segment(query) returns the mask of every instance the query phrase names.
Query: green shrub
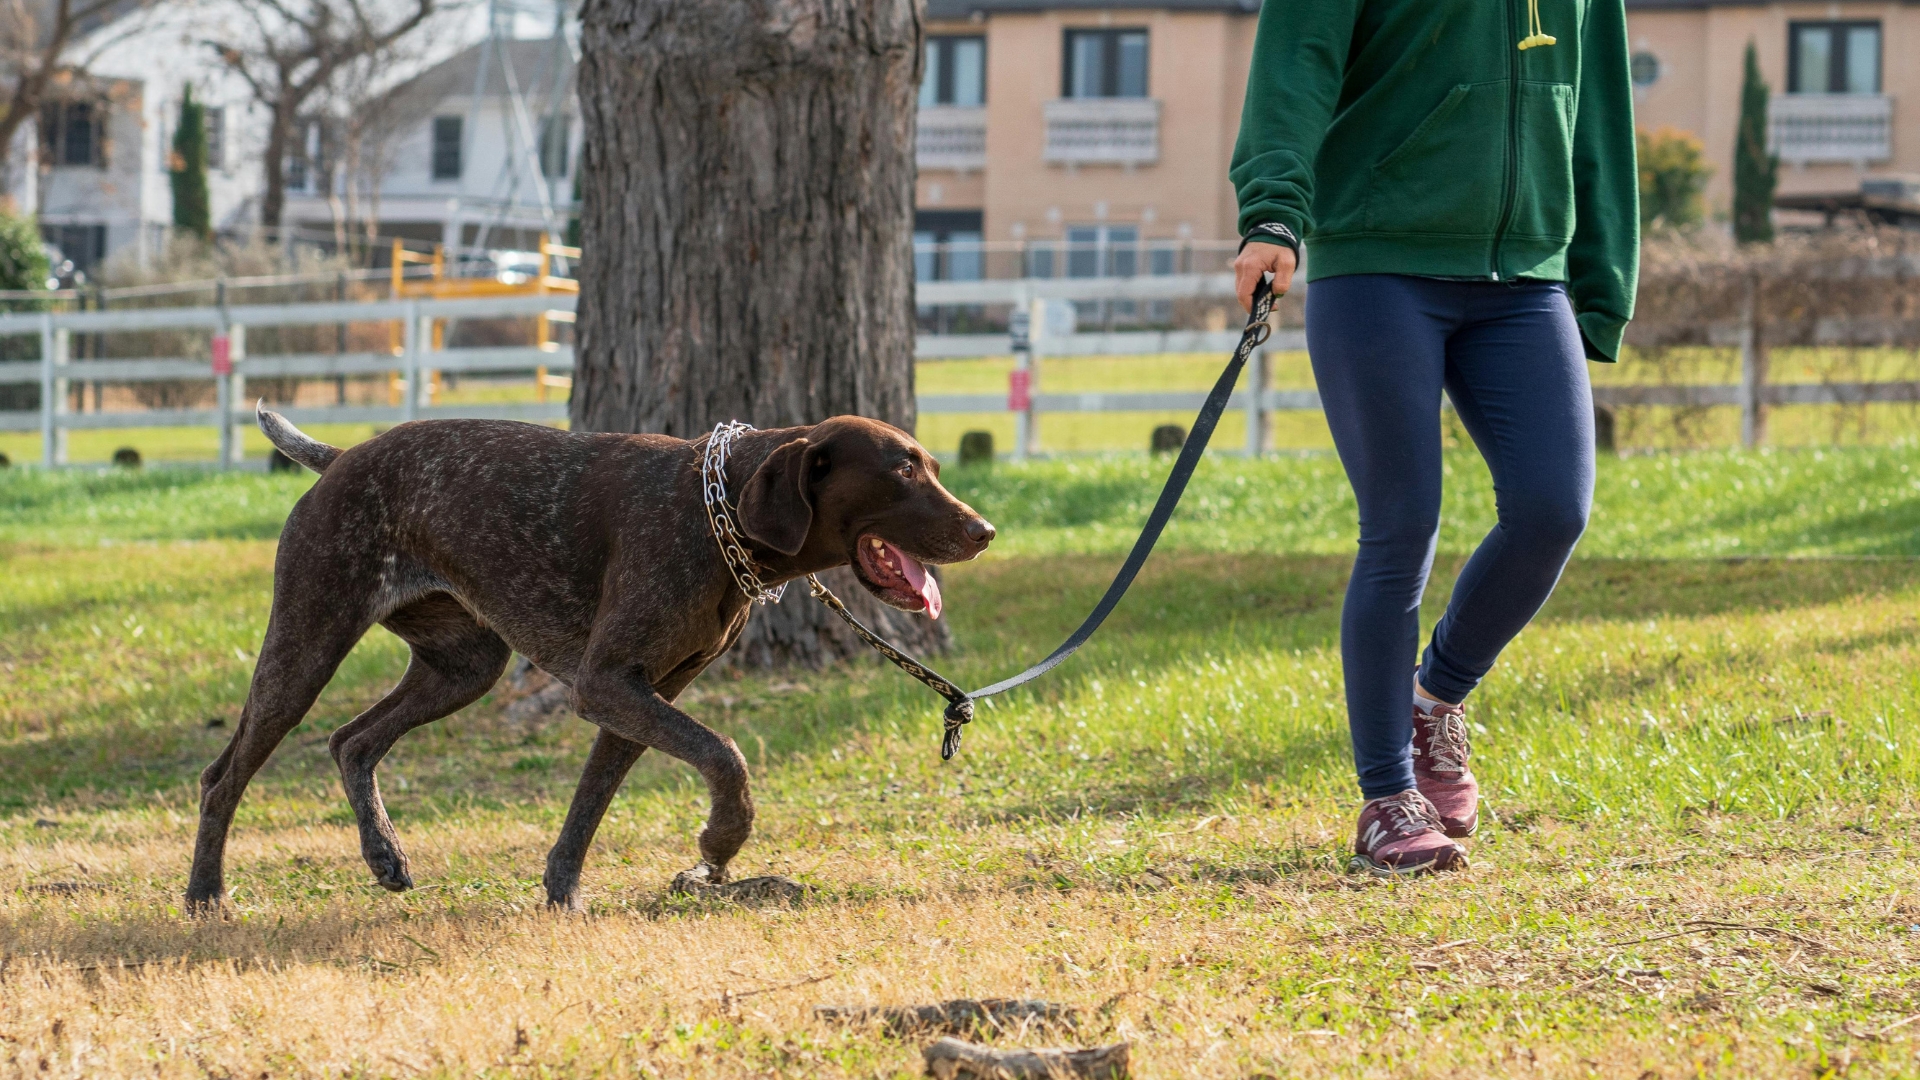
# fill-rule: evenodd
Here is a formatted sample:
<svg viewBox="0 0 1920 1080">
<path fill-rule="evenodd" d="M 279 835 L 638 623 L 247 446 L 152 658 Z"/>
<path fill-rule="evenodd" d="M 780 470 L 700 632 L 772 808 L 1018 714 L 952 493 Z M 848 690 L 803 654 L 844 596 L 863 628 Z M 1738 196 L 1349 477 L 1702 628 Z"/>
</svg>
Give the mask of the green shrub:
<svg viewBox="0 0 1920 1080">
<path fill-rule="evenodd" d="M 208 149 L 204 106 L 193 102 L 190 85 L 184 89 L 177 130 L 173 142 L 169 165 L 173 204 L 173 223 L 180 231 L 202 239 L 210 238 L 212 232 L 207 173 Z"/>
<path fill-rule="evenodd" d="M 1741 106 L 1734 158 L 1733 228 L 1735 239 L 1742 244 L 1772 242 L 1774 235 L 1771 216 L 1777 182 L 1778 158 L 1768 153 L 1766 128 L 1770 87 L 1760 75 L 1754 45 L 1750 40 L 1745 53 Z"/>
<path fill-rule="evenodd" d="M 1688 228 L 1704 219 L 1704 189 L 1713 172 L 1712 166 L 1705 161 L 1703 142 L 1692 133 L 1669 127 L 1663 127 L 1651 132 L 1641 129 L 1637 133 L 1641 219 L 1642 229 L 1659 227 Z"/>
</svg>

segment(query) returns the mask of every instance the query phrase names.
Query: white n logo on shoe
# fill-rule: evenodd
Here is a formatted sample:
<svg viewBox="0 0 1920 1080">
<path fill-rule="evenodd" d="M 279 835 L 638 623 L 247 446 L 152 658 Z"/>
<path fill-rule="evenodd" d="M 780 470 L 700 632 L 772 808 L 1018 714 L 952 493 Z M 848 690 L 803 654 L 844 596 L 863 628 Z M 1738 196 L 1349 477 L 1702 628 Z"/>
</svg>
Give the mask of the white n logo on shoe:
<svg viewBox="0 0 1920 1080">
<path fill-rule="evenodd" d="M 1368 827 L 1362 838 L 1362 849 L 1373 850 L 1383 838 L 1386 831 L 1380 820 L 1374 820 Z"/>
</svg>

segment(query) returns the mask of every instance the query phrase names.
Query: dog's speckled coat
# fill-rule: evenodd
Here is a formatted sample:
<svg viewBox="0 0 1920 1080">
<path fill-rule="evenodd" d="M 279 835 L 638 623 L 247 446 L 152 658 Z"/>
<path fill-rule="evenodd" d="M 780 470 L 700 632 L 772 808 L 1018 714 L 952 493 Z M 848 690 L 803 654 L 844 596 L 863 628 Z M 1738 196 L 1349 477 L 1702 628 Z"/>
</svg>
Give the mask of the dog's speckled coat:
<svg viewBox="0 0 1920 1080">
<path fill-rule="evenodd" d="M 245 786 L 288 732 L 298 725 L 353 645 L 377 622 L 410 644 L 412 661 L 395 689 L 328 740 L 358 822 L 363 855 L 383 887 L 411 888 L 408 864 L 381 799 L 373 771 L 405 732 L 451 714 L 486 694 L 516 650 L 567 685 L 575 712 L 601 728 L 543 878 L 553 905 L 578 907 L 580 870 L 590 841 L 615 791 L 644 748 L 654 747 L 695 767 L 708 784 L 712 806 L 698 846 L 716 881 L 750 833 L 754 813 L 744 759 L 733 742 L 673 706 L 672 701 L 744 629 L 750 609 L 719 556 L 703 508 L 697 443 L 665 436 L 574 433 L 507 421 L 450 420 L 409 422 L 344 452 L 318 443 L 264 409 L 260 426 L 287 456 L 323 474 L 290 514 L 279 542 L 270 620 L 243 713 L 228 747 L 201 775 L 201 815 L 186 900 L 201 910 L 224 901 L 223 856 L 230 823 Z M 948 563 L 976 557 L 994 536 L 992 526 L 939 485 L 937 463 L 907 434 L 877 421 L 843 415 L 809 427 L 747 432 L 736 441 L 725 482 L 738 501 L 738 521 L 770 585 L 848 563 L 882 601 L 913 610 L 918 599 L 876 583 L 855 552 L 876 537 L 927 563 Z"/>
</svg>

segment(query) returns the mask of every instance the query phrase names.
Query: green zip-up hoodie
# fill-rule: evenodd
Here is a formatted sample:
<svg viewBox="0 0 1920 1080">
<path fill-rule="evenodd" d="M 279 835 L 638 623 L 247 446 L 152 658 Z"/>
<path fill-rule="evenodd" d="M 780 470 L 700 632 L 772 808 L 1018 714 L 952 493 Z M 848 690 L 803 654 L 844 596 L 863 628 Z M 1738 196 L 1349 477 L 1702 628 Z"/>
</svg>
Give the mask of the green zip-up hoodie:
<svg viewBox="0 0 1920 1080">
<path fill-rule="evenodd" d="M 1522 278 L 1565 281 L 1591 358 L 1614 360 L 1632 310 L 1638 263 L 1637 172 L 1623 0 L 1538 0 L 1537 28 L 1525 0 L 1264 0 L 1259 22 L 1231 176 L 1238 193 L 1241 235 L 1280 243 L 1264 226 L 1284 226 L 1305 241 L 1307 280 L 1365 272 L 1495 280 Z M 1555 43 L 1517 47 L 1543 33 Z"/>
</svg>

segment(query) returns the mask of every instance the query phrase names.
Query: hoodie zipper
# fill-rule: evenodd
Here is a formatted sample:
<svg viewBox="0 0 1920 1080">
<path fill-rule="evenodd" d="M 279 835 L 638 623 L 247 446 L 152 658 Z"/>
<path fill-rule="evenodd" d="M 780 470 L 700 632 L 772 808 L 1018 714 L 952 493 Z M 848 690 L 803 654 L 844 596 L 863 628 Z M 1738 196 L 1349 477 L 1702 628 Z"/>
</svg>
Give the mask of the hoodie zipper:
<svg viewBox="0 0 1920 1080">
<path fill-rule="evenodd" d="M 1517 201 L 1518 169 L 1518 125 L 1519 53 L 1509 45 L 1506 50 L 1509 60 L 1508 115 L 1506 157 L 1506 171 L 1503 190 L 1502 210 L 1493 238 L 1490 254 L 1490 280 L 1497 282 L 1502 280 L 1500 269 L 1500 251 L 1504 236 L 1510 225 Z M 1507 20 L 1501 32 L 1503 46 L 1511 36 L 1516 13 L 1515 0 L 1506 0 L 1505 9 Z"/>
</svg>

